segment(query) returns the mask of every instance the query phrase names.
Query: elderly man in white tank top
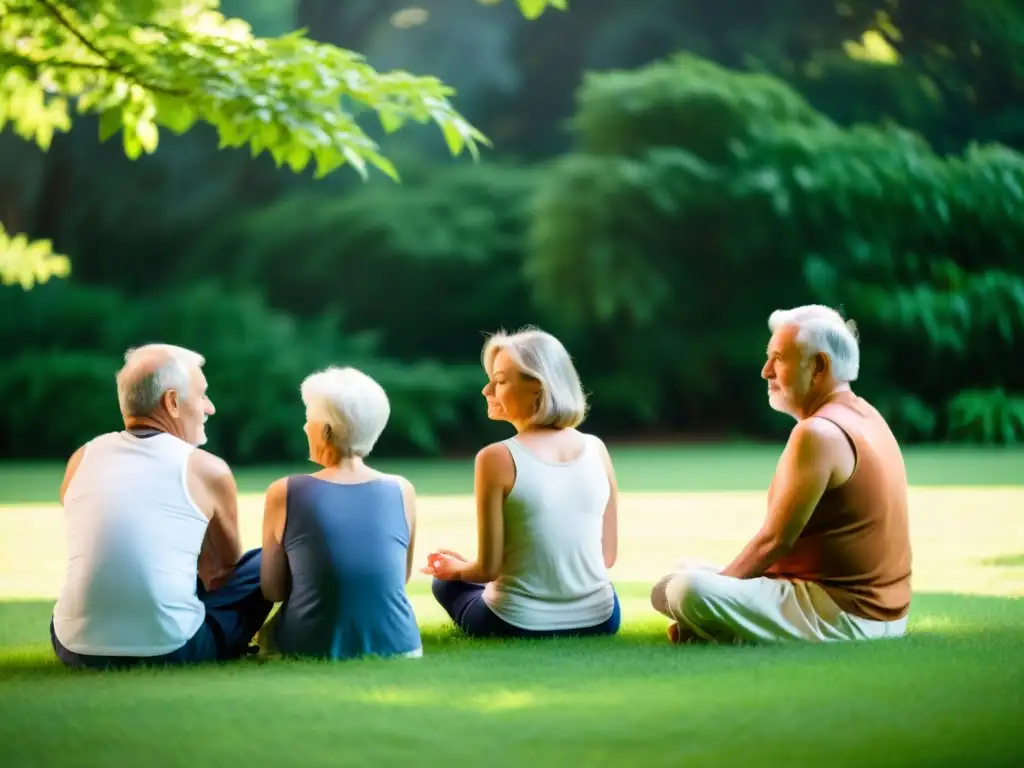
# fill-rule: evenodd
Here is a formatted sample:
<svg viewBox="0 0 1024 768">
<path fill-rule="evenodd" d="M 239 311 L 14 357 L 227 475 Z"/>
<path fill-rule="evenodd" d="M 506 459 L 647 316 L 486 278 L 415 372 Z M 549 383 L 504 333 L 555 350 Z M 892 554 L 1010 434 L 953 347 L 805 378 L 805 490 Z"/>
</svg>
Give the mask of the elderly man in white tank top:
<svg viewBox="0 0 1024 768">
<path fill-rule="evenodd" d="M 98 436 L 78 449 L 69 460 L 60 492 L 66 522 L 68 562 L 65 582 L 55 606 L 51 624 L 51 640 L 57 656 L 70 667 L 121 667 L 144 663 L 169 664 L 233 659 L 246 655 L 250 641 L 266 619 L 272 604 L 260 593 L 260 550 L 242 553 L 237 522 L 237 491 L 232 472 L 223 460 L 197 447 L 206 442 L 205 420 L 214 413 L 202 367 L 204 359 L 196 353 L 169 345 L 155 344 L 128 351 L 116 385 L 125 429 Z"/>
<path fill-rule="evenodd" d="M 617 487 L 611 459 L 601 439 L 575 429 L 584 419 L 586 405 L 581 383 L 567 351 L 557 339 L 541 331 L 530 329 L 512 336 L 498 334 L 489 338 L 482 355 L 488 382 L 483 391 L 491 419 L 509 422 L 518 435 L 483 448 L 476 457 L 475 485 L 478 519 L 478 557 L 470 562 L 448 549 L 430 553 L 424 572 L 433 575 L 433 594 L 463 633 L 480 637 L 543 637 L 616 634 L 620 625 L 620 605 L 608 573 L 617 555 Z"/>
</svg>

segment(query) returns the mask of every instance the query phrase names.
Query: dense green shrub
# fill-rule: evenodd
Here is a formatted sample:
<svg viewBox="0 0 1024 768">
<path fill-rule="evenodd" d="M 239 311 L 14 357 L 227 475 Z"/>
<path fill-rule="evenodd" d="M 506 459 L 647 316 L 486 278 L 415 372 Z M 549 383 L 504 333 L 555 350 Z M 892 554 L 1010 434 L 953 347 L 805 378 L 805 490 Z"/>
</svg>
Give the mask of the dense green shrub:
<svg viewBox="0 0 1024 768">
<path fill-rule="evenodd" d="M 637 389 L 645 387 L 654 402 L 651 419 L 680 428 L 725 421 L 740 429 L 763 429 L 782 422 L 765 414 L 763 384 L 757 376 L 767 338 L 766 320 L 771 309 L 818 301 L 841 307 L 859 323 L 865 347 L 860 390 L 883 405 L 905 437 L 963 436 L 950 412 L 962 388 L 991 391 L 992 411 L 1004 426 L 973 432 L 991 439 L 1012 438 L 1012 392 L 1024 392 L 1024 367 L 1020 362 L 1024 323 L 1024 157 L 1000 147 L 973 147 L 960 158 L 940 159 L 919 137 L 894 127 L 840 127 L 813 110 L 791 88 L 767 76 L 736 73 L 684 55 L 637 71 L 591 75 L 581 91 L 575 125 L 577 150 L 558 163 L 540 192 L 527 271 L 546 309 L 578 328 L 615 329 L 609 356 L 626 360 Z"/>
<path fill-rule="evenodd" d="M 114 378 L 125 350 L 146 342 L 161 341 L 192 347 L 206 356 L 210 395 L 218 412 L 209 422 L 210 447 L 232 461 L 299 460 L 306 454 L 299 386 L 305 375 L 329 365 L 354 365 L 376 377 L 389 393 L 393 410 L 389 426 L 379 444 L 380 453 L 412 451 L 434 453 L 480 433 L 481 412 L 476 407 L 483 378 L 478 364 L 440 366 L 431 362 L 398 361 L 381 358 L 371 335 L 349 334 L 328 314 L 315 321 L 299 321 L 286 314 L 269 310 L 256 293 L 228 293 L 211 282 L 134 302 L 109 291 L 70 284 L 45 285 L 28 293 L 8 293 L 0 306 L 0 328 L 4 329 L 5 364 L 0 371 L 0 395 L 7 404 L 0 427 L 0 457 L 66 456 L 86 438 L 120 427 Z"/>
</svg>

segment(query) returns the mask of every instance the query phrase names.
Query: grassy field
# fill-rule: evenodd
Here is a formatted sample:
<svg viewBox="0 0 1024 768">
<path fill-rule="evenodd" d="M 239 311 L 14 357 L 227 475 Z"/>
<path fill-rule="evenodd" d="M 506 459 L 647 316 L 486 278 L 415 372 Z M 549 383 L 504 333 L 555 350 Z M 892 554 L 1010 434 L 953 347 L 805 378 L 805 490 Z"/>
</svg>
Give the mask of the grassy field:
<svg viewBox="0 0 1024 768">
<path fill-rule="evenodd" d="M 41 504 L 55 468 L 37 467 L 36 482 L 1 469 L 0 603 L 0 766 L 31 766 L 248 764 L 261 765 L 402 766 L 415 762 L 612 766 L 634 763 L 645 766 L 772 764 L 850 766 L 1020 765 L 1024 750 L 1020 727 L 1024 713 L 1024 483 L 1021 456 L 948 451 L 910 454 L 916 593 L 909 638 L 868 645 L 749 648 L 673 648 L 664 643 L 665 621 L 647 605 L 648 585 L 682 556 L 729 560 L 761 520 L 764 484 L 773 467 L 775 450 L 741 449 L 616 451 L 623 481 L 621 558 L 613 573 L 623 599 L 624 630 L 617 638 L 580 641 L 468 642 L 453 636 L 418 573 L 409 589 L 424 631 L 424 660 L 333 664 L 248 661 L 218 668 L 102 674 L 66 672 L 54 662 L 47 641 L 47 621 L 64 569 L 63 527 L 59 507 Z M 473 502 L 461 492 L 465 462 L 448 467 L 408 466 L 405 470 L 430 496 L 421 500 L 419 553 L 438 545 L 474 551 Z M 242 498 L 243 531 L 248 545 L 257 545 L 262 499 L 256 494 Z M 240 472 L 244 489 L 260 490 L 279 469 Z"/>
</svg>

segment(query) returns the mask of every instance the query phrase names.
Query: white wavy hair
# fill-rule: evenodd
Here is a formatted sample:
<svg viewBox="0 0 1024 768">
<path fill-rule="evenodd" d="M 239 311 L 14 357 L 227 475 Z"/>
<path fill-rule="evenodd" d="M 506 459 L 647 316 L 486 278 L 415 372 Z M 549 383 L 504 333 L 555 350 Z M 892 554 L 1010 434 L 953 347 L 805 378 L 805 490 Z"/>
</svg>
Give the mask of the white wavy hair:
<svg viewBox="0 0 1024 768">
<path fill-rule="evenodd" d="M 500 350 L 504 350 L 522 373 L 539 381 L 541 386 L 541 394 L 539 406 L 531 421 L 535 426 L 552 426 L 558 428 L 573 428 L 582 423 L 586 415 L 587 403 L 580 379 L 568 352 L 560 341 L 550 334 L 535 328 L 527 328 L 511 335 L 500 332 L 493 334 L 484 345 L 481 357 L 483 366 L 488 375 L 492 373 L 494 358 Z"/>
<path fill-rule="evenodd" d="M 831 362 L 833 375 L 839 383 L 849 383 L 855 381 L 859 375 L 860 350 L 856 324 L 851 320 L 845 320 L 837 310 L 823 305 L 806 305 L 795 308 L 775 310 L 770 316 L 768 322 L 769 329 L 774 333 L 781 327 L 795 325 L 798 329 L 796 340 L 803 348 L 807 357 L 820 353 L 827 355 Z"/>
<path fill-rule="evenodd" d="M 182 401 L 188 398 L 191 384 L 191 369 L 205 365 L 205 358 L 197 352 L 175 345 L 156 343 L 129 349 L 124 355 L 125 365 L 117 375 L 116 380 L 119 405 L 123 416 L 142 417 L 152 414 L 159 405 L 163 394 L 170 390 L 175 390 Z M 161 356 L 165 360 L 154 367 L 145 367 L 141 376 L 130 365 L 143 355 Z"/>
<path fill-rule="evenodd" d="M 322 423 L 331 427 L 331 442 L 341 455 L 363 457 L 369 455 L 383 431 L 390 417 L 390 403 L 384 388 L 370 376 L 352 367 L 331 367 L 306 377 L 301 386 L 301 395 L 308 421 Z"/>
</svg>

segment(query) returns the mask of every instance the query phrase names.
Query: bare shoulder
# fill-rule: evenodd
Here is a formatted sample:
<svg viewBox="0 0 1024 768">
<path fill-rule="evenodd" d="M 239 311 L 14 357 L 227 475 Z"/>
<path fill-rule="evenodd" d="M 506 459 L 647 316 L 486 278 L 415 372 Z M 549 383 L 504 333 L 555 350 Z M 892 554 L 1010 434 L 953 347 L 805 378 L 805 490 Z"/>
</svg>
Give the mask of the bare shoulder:
<svg viewBox="0 0 1024 768">
<path fill-rule="evenodd" d="M 475 464 L 478 469 L 495 470 L 499 470 L 503 468 L 512 468 L 514 464 L 510 450 L 503 442 L 495 442 L 485 446 L 478 451 L 475 458 Z"/>
<path fill-rule="evenodd" d="M 848 451 L 848 442 L 845 434 L 839 426 L 829 420 L 812 416 L 797 423 L 792 430 L 789 441 L 789 446 L 798 456 L 817 459 L 834 458 Z"/>
<path fill-rule="evenodd" d="M 288 477 L 282 477 L 272 482 L 268 487 L 265 493 L 265 497 L 267 501 L 283 502 L 287 495 L 288 481 Z"/>
<path fill-rule="evenodd" d="M 88 443 L 81 446 L 71 454 L 66 465 L 66 476 L 69 477 L 76 471 L 82 460 L 88 447 Z"/>
<path fill-rule="evenodd" d="M 396 474 L 383 473 L 379 473 L 381 477 L 395 482 L 399 487 L 405 499 L 414 498 L 416 493 L 414 484 L 404 476 Z"/>
<path fill-rule="evenodd" d="M 489 481 L 503 486 L 510 487 L 514 484 L 516 476 L 516 465 L 509 448 L 502 442 L 496 442 L 487 445 L 478 451 L 475 458 L 474 470 L 477 478 Z"/>
<path fill-rule="evenodd" d="M 190 459 L 190 466 L 196 478 L 210 488 L 232 490 L 236 489 L 236 482 L 232 471 L 225 460 L 205 450 L 198 448 L 192 452 Z"/>
</svg>

